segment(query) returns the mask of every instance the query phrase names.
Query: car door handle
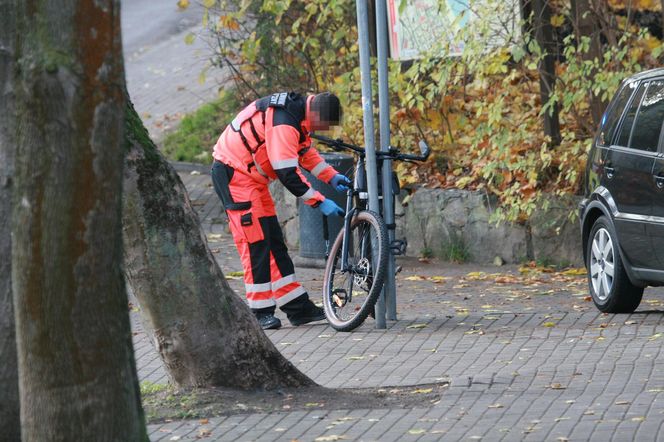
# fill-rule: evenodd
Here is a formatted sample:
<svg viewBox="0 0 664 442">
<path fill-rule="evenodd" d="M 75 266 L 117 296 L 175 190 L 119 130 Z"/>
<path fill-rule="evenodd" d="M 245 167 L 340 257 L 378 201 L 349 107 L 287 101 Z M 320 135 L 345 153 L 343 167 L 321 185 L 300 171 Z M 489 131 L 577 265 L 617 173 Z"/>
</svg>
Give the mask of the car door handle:
<svg viewBox="0 0 664 442">
<path fill-rule="evenodd" d="M 608 179 L 612 179 L 615 174 L 615 168 L 607 165 L 608 166 L 604 166 L 604 170 Z"/>
<path fill-rule="evenodd" d="M 664 188 L 664 173 L 661 172 L 656 175 L 654 175 L 656 186 L 660 189 Z"/>
</svg>

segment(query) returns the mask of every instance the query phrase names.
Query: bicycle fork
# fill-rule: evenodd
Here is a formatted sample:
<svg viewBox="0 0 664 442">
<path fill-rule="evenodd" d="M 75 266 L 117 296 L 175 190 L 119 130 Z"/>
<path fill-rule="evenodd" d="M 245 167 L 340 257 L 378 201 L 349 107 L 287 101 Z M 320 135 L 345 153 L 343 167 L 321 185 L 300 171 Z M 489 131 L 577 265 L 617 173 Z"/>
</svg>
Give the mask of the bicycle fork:
<svg viewBox="0 0 664 442">
<path fill-rule="evenodd" d="M 348 264 L 348 258 L 350 242 L 351 228 L 351 221 L 356 209 L 352 205 L 354 190 L 350 189 L 347 191 L 346 212 L 344 219 L 342 247 L 341 262 L 340 268 L 343 273 L 351 270 Z"/>
</svg>

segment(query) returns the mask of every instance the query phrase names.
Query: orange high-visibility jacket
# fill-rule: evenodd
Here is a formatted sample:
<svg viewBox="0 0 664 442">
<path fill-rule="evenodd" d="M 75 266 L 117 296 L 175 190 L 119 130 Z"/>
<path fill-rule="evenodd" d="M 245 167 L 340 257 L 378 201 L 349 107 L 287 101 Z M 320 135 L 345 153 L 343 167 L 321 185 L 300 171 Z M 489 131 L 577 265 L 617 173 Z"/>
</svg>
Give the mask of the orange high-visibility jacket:
<svg viewBox="0 0 664 442">
<path fill-rule="evenodd" d="M 322 181 L 328 183 L 338 172 L 324 161 L 317 151 L 311 147 L 311 139 L 309 135 L 310 124 L 306 117 L 308 107 L 314 96 L 305 97 L 295 93 L 277 93 L 255 101 L 242 110 L 223 132 L 214 148 L 213 157 L 217 160 L 229 165 L 239 172 L 250 175 L 255 181 L 267 183 L 278 178 L 289 191 L 309 205 L 314 205 L 324 200 L 323 196 L 312 188 L 299 169 L 303 168 Z"/>
</svg>

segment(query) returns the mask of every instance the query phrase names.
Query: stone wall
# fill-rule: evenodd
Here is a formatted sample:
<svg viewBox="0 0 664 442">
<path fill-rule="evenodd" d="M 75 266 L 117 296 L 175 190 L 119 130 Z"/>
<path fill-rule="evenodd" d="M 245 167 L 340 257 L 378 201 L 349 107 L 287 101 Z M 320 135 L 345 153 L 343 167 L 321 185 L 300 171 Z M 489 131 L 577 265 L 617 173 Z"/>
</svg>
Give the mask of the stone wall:
<svg viewBox="0 0 664 442">
<path fill-rule="evenodd" d="M 396 203 L 396 238 L 406 237 L 408 242 L 407 255 L 414 256 L 429 254 L 443 258 L 463 256 L 467 261 L 485 264 L 497 261 L 508 263 L 518 263 L 528 260 L 537 260 L 545 263 L 582 266 L 582 259 L 580 231 L 577 219 L 571 219 L 569 215 L 574 212 L 579 198 L 549 198 L 536 211 L 526 225 L 503 223 L 497 225 L 489 220 L 496 202 L 483 192 L 452 189 L 447 190 L 422 188 L 409 195 L 404 191 Z M 278 183 L 273 183 L 270 189 L 277 204 L 277 211 L 289 247 L 297 249 L 299 243 L 299 225 L 297 215 L 297 200 Z"/>
</svg>

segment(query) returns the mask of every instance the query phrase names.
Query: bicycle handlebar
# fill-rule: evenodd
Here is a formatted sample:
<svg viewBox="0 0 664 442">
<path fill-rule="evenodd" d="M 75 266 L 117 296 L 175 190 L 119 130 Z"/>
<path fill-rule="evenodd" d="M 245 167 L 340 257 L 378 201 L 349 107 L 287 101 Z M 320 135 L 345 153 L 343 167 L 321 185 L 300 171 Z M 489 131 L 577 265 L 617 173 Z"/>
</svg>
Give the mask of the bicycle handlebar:
<svg viewBox="0 0 664 442">
<path fill-rule="evenodd" d="M 404 154 L 400 153 L 399 149 L 392 146 L 390 146 L 388 151 L 381 151 L 377 150 L 375 153 L 377 158 L 411 161 L 424 161 L 430 156 L 430 148 L 424 140 L 420 140 L 419 144 L 421 155 Z M 349 150 L 357 153 L 361 155 L 365 155 L 365 149 L 358 146 L 343 142 L 341 139 L 334 139 L 320 135 L 314 134 L 310 134 L 310 137 L 319 141 L 337 150 Z"/>
</svg>

